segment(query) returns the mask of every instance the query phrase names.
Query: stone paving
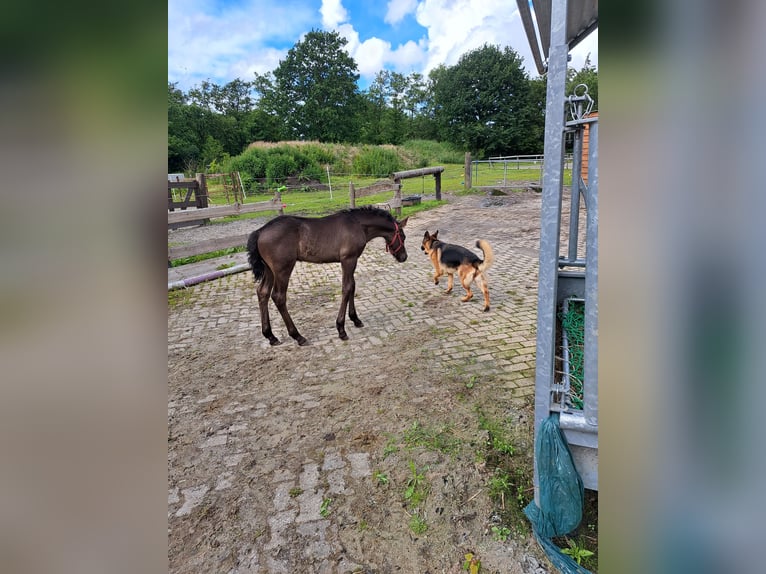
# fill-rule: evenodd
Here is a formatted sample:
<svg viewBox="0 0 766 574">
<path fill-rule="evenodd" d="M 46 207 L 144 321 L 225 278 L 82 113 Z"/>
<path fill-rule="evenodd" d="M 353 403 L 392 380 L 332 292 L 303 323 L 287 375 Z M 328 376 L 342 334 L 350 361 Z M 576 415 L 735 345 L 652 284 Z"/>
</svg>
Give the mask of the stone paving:
<svg viewBox="0 0 766 574">
<path fill-rule="evenodd" d="M 195 286 L 175 295 L 186 302 L 168 307 L 169 382 L 169 479 L 168 512 L 171 555 L 188 553 L 196 514 L 211 512 L 206 505 L 217 496 L 219 509 L 241 501 L 224 499 L 258 461 L 258 475 L 265 478 L 250 495 L 268 507 L 268 519 L 259 542 L 239 546 L 234 572 L 291 572 L 303 557 L 315 565 L 308 571 L 331 572 L 361 571 L 339 542 L 338 525 L 324 516 L 320 505 L 328 496 L 352 496 L 372 474 L 370 455 L 364 448 L 333 449 L 331 434 L 312 426 L 305 413 L 321 409 L 321 398 L 351 376 L 366 381 L 366 392 L 387 393 L 385 363 L 396 359 L 397 343 L 416 327 L 420 337 L 427 333 L 428 357 L 444 372 L 459 370 L 462 377 L 492 378 L 507 396 L 522 397 L 534 394 L 540 195 L 530 193 L 510 198 L 461 197 L 440 208 L 413 215 L 406 228 L 408 260 L 401 265 L 385 252 L 383 239 L 372 240 L 359 262 L 356 274 L 356 306 L 365 328 L 347 325 L 350 341 L 339 341 L 334 323 L 340 292 L 340 266 L 297 263 L 288 292 L 288 306 L 299 330 L 311 344 L 300 348 L 287 334 L 279 315 L 271 305 L 273 331 L 284 343 L 272 349 L 262 335 L 252 273 L 239 273 Z M 475 288 L 473 301 L 461 304 L 462 288 L 457 280 L 452 295 L 443 295 L 446 279 L 434 286 L 430 262 L 420 249 L 423 232 L 439 230 L 439 239 L 472 248 L 479 237 L 490 242 L 496 259 L 488 273 L 492 310 L 482 314 L 482 296 Z M 192 367 L 195 357 L 220 355 L 227 348 L 233 360 L 245 361 L 248 354 L 262 354 L 269 360 L 287 363 L 278 371 L 280 383 L 270 396 L 261 395 L 251 388 L 256 373 L 228 369 L 212 360 Z M 317 452 L 320 444 L 322 456 L 303 456 L 303 463 L 286 468 L 263 454 L 280 448 L 295 453 Z M 402 392 L 412 392 L 413 403 L 436 395 L 428 380 Z M 203 566 L 188 558 L 171 561 L 171 572 L 191 572 Z M 213 457 L 217 473 L 207 477 L 190 461 Z M 208 380 L 225 376 L 228 395 L 224 404 L 220 393 Z M 337 414 L 354 424 L 356 411 L 339 403 Z M 519 572 L 545 572 L 530 555 Z M 300 548 L 285 549 L 287 533 L 304 541 Z M 279 435 L 286 427 L 295 438 L 286 443 Z M 346 362 L 335 360 L 354 350 Z M 374 421 L 363 422 L 375 433 Z"/>
<path fill-rule="evenodd" d="M 356 274 L 356 299 L 358 312 L 367 327 L 348 331 L 358 348 L 373 351 L 387 337 L 415 322 L 444 327 L 461 334 L 459 340 L 446 337 L 439 339 L 445 364 L 461 362 L 469 355 L 476 356 L 475 370 L 495 374 L 523 395 L 533 393 L 534 356 L 536 341 L 537 253 L 539 245 L 539 221 L 508 220 L 521 215 L 539 218 L 540 195 L 533 194 L 523 200 L 524 206 L 504 205 L 504 198 L 462 197 L 449 206 L 416 214 L 406 228 L 409 259 L 403 264 L 396 264 L 385 251 L 382 239 L 373 239 L 360 259 Z M 195 299 L 206 303 L 202 310 L 192 307 L 170 314 L 168 322 L 168 343 L 170 351 L 189 347 L 203 334 L 219 331 L 232 337 L 247 338 L 262 346 L 268 346 L 260 331 L 260 323 L 252 276 L 248 271 L 193 287 Z M 333 326 L 340 289 L 340 265 L 318 265 L 298 262 L 288 292 L 288 305 L 299 329 L 311 342 L 314 350 L 334 355 L 342 345 Z M 473 246 L 478 237 L 487 240 L 493 247 L 496 262 L 488 272 L 492 310 L 486 315 L 481 313 L 481 294 L 474 285 L 474 300 L 463 305 L 458 299 L 465 293 L 457 280 L 451 296 L 444 296 L 449 302 L 447 317 L 444 305 L 433 302 L 446 286 L 446 276 L 437 287 L 429 279 L 432 269 L 427 257 L 420 250 L 420 242 L 426 229 L 433 233 L 438 228 L 441 240 L 462 245 L 481 253 Z M 300 301 L 306 296 L 307 289 L 326 310 L 326 322 L 314 331 L 301 320 Z M 271 317 L 275 333 L 287 346 L 293 344 L 272 304 Z M 390 312 L 404 305 L 404 312 Z"/>
</svg>

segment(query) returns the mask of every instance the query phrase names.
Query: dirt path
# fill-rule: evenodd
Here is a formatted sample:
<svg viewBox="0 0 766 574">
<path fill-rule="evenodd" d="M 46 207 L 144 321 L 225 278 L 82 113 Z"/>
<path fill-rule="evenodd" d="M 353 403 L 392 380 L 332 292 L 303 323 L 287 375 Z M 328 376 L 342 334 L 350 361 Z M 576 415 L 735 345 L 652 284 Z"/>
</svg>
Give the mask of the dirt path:
<svg viewBox="0 0 766 574">
<path fill-rule="evenodd" d="M 171 572 L 329 572 L 460 572 L 466 552 L 480 558 L 483 572 L 539 573 L 548 571 L 523 522 L 499 534 L 500 504 L 511 507 L 517 501 L 492 499 L 488 486 L 492 473 L 481 417 L 504 422 L 514 440 L 514 455 L 529 472 L 519 490 L 531 488 L 532 420 L 540 195 L 523 192 L 506 198 L 462 197 L 438 209 L 413 215 L 407 227 L 408 261 L 399 265 L 385 252 L 382 239 L 371 241 L 357 267 L 357 310 L 365 325 L 361 330 L 348 325 L 350 341 L 339 341 L 334 324 L 340 293 L 340 265 L 297 264 L 287 297 L 293 318 L 310 345 L 299 348 L 290 338 L 272 306 L 272 324 L 283 345 L 271 348 L 261 334 L 252 274 L 244 272 L 171 294 L 168 313 L 169 399 L 168 473 L 169 564 Z M 430 264 L 419 248 L 423 231 L 439 229 L 439 239 L 471 247 L 479 237 L 491 243 L 497 260 L 488 274 L 493 310 L 482 314 L 482 297 L 461 304 L 459 284 L 448 297 L 430 279 Z"/>
</svg>

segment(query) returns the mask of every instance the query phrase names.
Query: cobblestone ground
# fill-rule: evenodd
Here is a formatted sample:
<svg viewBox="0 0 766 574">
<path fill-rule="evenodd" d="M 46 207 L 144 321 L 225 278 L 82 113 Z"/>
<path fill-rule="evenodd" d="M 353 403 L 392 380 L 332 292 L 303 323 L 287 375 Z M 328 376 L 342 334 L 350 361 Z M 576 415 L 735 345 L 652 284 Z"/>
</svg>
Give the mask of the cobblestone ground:
<svg viewBox="0 0 766 574">
<path fill-rule="evenodd" d="M 240 273 L 171 294 L 168 313 L 169 425 L 168 448 L 169 482 L 168 507 L 170 572 L 459 572 L 467 551 L 482 559 L 482 572 L 547 572 L 545 562 L 528 534 L 521 529 L 504 541 L 492 536 L 493 504 L 486 489 L 487 472 L 474 455 L 486 437 L 477 425 L 477 408 L 516 422 L 519 451 L 532 455 L 531 398 L 534 392 L 534 369 L 540 196 L 530 192 L 504 197 L 465 196 L 437 209 L 412 215 L 406 229 L 408 260 L 401 265 L 385 252 L 382 238 L 371 241 L 357 267 L 356 307 L 365 326 L 359 330 L 347 321 L 348 341 L 338 339 L 334 323 L 340 297 L 340 266 L 298 263 L 291 280 L 287 304 L 299 330 L 311 343 L 304 348 L 294 344 L 272 304 L 272 326 L 283 344 L 272 348 L 262 336 L 252 273 Z M 458 281 L 451 295 L 443 295 L 446 281 L 433 285 L 430 264 L 419 245 L 426 228 L 445 241 L 472 248 L 477 238 L 486 239 L 494 249 L 495 263 L 488 272 L 492 309 L 483 314 L 480 291 L 467 303 L 459 302 L 463 292 Z M 401 438 L 417 427 L 448 428 L 460 447 L 450 452 L 408 445 Z M 407 506 L 403 493 L 414 471 L 421 470 L 430 492 L 419 510 Z M 429 528 L 417 534 L 410 524 L 416 514 Z"/>
</svg>

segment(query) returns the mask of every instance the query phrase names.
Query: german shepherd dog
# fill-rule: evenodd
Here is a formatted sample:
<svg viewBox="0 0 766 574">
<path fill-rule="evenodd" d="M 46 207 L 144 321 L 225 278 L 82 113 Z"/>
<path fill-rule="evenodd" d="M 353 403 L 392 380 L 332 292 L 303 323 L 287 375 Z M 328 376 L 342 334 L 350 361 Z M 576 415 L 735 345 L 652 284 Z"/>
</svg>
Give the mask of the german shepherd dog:
<svg viewBox="0 0 766 574">
<path fill-rule="evenodd" d="M 492 249 L 486 240 L 478 240 L 475 245 L 482 250 L 484 257 L 483 261 L 473 252 L 461 246 L 445 243 L 438 240 L 438 230 L 432 234 L 426 231 L 422 242 L 421 248 L 429 257 L 434 267 L 434 284 L 438 284 L 440 276 L 448 274 L 448 287 L 444 294 L 449 294 L 453 288 L 453 277 L 456 272 L 467 294 L 460 300 L 467 303 L 473 296 L 470 286 L 474 279 L 484 296 L 484 312 L 490 311 L 490 303 L 487 279 L 484 273 L 492 265 L 494 258 Z"/>
</svg>

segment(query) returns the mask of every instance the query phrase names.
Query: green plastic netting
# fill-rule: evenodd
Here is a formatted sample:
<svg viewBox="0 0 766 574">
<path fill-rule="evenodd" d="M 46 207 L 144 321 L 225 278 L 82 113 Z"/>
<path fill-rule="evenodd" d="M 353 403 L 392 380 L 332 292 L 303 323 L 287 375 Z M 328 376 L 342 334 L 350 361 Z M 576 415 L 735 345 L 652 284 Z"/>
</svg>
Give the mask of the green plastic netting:
<svg viewBox="0 0 766 574">
<path fill-rule="evenodd" d="M 563 574 L 591 574 L 587 570 L 561 551 L 550 539 L 566 535 L 577 528 L 582 518 L 584 502 L 584 489 L 582 481 L 575 467 L 568 445 L 559 425 L 559 413 L 554 413 L 542 422 L 536 440 L 536 461 L 538 474 L 539 496 L 540 507 L 533 500 L 525 509 L 525 513 L 532 524 L 535 537 L 553 565 Z"/>
</svg>

